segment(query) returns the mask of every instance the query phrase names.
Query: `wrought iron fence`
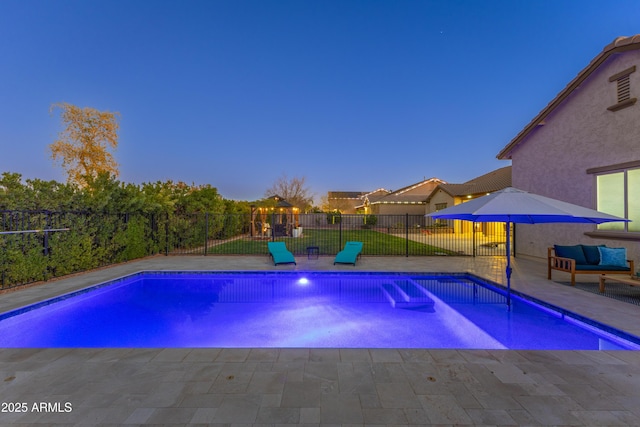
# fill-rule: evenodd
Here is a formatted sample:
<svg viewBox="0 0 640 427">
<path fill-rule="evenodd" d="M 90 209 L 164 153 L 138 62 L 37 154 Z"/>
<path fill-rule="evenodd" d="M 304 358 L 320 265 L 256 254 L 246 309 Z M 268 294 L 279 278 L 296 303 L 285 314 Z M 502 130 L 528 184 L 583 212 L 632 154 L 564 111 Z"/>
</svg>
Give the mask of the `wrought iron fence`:
<svg viewBox="0 0 640 427">
<path fill-rule="evenodd" d="M 464 256 L 504 255 L 505 234 L 502 225 L 490 227 L 464 227 L 453 221 L 435 221 L 420 215 L 342 215 L 330 213 L 298 214 L 272 214 L 261 216 L 253 214 L 219 214 L 205 213 L 160 215 L 148 214 L 99 214 L 82 212 L 16 211 L 0 211 L 0 288 L 6 288 L 157 254 L 170 255 L 268 255 L 267 241 L 285 241 L 288 248 L 296 255 L 307 255 L 311 247 L 319 255 L 333 256 L 349 241 L 363 241 L 363 256 L 412 256 L 451 255 Z"/>
<path fill-rule="evenodd" d="M 162 247 L 163 238 L 162 227 L 158 227 L 158 219 L 152 215 L 115 214 L 111 215 L 76 212 L 65 212 L 31 211 L 27 212 L 5 211 L 0 213 L 0 287 L 5 288 L 61 276 L 159 253 Z"/>
<path fill-rule="evenodd" d="M 286 241 L 288 249 L 296 255 L 307 255 L 309 247 L 315 247 L 320 255 L 334 255 L 343 248 L 346 241 L 363 241 L 363 255 L 429 256 L 434 255 L 464 255 L 473 256 L 504 255 L 506 234 L 502 224 L 487 227 L 483 226 L 464 229 L 457 221 L 435 221 L 420 215 L 343 215 L 316 213 L 286 217 L 276 214 L 248 222 L 248 232 L 236 235 L 229 239 L 209 241 L 201 253 L 216 254 L 268 254 L 266 242 L 274 240 Z M 176 247 L 173 252 L 180 252 Z"/>
</svg>

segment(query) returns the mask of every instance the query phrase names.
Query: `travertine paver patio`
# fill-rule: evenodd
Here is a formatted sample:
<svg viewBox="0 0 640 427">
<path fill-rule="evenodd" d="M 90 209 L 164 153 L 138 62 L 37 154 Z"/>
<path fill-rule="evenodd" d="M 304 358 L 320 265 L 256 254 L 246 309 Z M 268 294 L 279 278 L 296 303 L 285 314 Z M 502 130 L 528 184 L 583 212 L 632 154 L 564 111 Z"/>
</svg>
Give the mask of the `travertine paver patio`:
<svg viewBox="0 0 640 427">
<path fill-rule="evenodd" d="M 287 425 L 615 425 L 640 425 L 640 351 L 550 351 L 381 349 L 168 349 L 0 349 L 0 393 L 5 411 L 0 412 L 0 425 Z M 156 257 L 95 271 L 0 295 L 0 312 L 62 293 L 142 270 L 325 270 L 470 272 L 497 282 L 504 281 L 504 259 L 490 257 L 364 258 L 355 266 L 333 266 L 331 257 L 310 260 L 300 256 L 298 266 L 272 266 L 266 257 L 193 257 Z M 635 306 L 546 281 L 546 265 L 538 260 L 519 259 L 514 262 L 513 288 L 640 336 L 640 309 Z M 27 403 L 27 412 L 14 412 L 8 403 Z"/>
</svg>

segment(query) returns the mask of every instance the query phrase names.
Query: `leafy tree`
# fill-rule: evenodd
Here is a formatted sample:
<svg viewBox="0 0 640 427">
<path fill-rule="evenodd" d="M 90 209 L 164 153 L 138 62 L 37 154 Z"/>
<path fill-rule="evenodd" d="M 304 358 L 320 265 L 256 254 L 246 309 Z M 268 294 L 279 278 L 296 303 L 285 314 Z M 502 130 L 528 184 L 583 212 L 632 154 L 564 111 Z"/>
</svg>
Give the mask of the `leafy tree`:
<svg viewBox="0 0 640 427">
<path fill-rule="evenodd" d="M 24 205 L 23 209 L 36 210 L 61 211 L 72 211 L 81 208 L 81 195 L 75 185 L 69 184 L 59 183 L 53 180 L 47 181 L 36 179 L 27 179 L 25 188 L 28 203 Z"/>
<path fill-rule="evenodd" d="M 0 210 L 37 210 L 60 211 L 67 211 L 79 209 L 81 205 L 81 195 L 73 184 L 62 184 L 55 181 L 45 181 L 38 179 L 28 179 L 23 184 L 21 174 L 15 173 L 4 172 L 0 179 Z"/>
<path fill-rule="evenodd" d="M 310 191 L 306 186 L 305 182 L 306 178 L 305 177 L 288 179 L 288 177 L 284 174 L 276 180 L 276 181 L 265 193 L 265 197 L 271 197 L 277 195 L 281 197 L 294 206 L 305 212 L 313 205 L 313 196 Z"/>
<path fill-rule="evenodd" d="M 68 182 L 77 184 L 81 187 L 86 187 L 103 171 L 117 177 L 119 172 L 117 163 L 109 150 L 116 150 L 118 143 L 118 133 L 119 126 L 118 119 L 119 113 L 104 112 L 88 107 L 82 108 L 66 103 L 58 103 L 51 106 L 51 112 L 57 108 L 61 109 L 61 118 L 64 128 L 60 133 L 57 140 L 50 145 L 52 159 L 60 162 L 68 177 Z"/>
<path fill-rule="evenodd" d="M 176 195 L 176 212 L 191 213 L 205 213 L 203 212 L 222 214 L 226 208 L 222 198 L 218 193 L 216 188 L 208 184 L 200 186 L 189 186 L 183 183 L 178 183 L 177 188 L 179 192 Z"/>
<path fill-rule="evenodd" d="M 135 213 L 142 212 L 144 207 L 144 198 L 138 186 L 134 184 L 126 184 L 119 181 L 113 176 L 107 172 L 100 172 L 89 184 L 84 190 L 84 202 L 85 209 L 93 212 L 112 213 Z"/>
<path fill-rule="evenodd" d="M 154 183 L 142 183 L 142 191 L 145 201 L 145 212 L 159 214 L 173 212 L 176 201 L 173 195 L 172 183 L 170 181 L 164 182 L 158 181 Z"/>
<path fill-rule="evenodd" d="M 3 172 L 0 181 L 0 210 L 15 210 L 26 209 L 22 206 L 25 202 L 25 193 L 21 174 L 17 173 Z"/>
</svg>

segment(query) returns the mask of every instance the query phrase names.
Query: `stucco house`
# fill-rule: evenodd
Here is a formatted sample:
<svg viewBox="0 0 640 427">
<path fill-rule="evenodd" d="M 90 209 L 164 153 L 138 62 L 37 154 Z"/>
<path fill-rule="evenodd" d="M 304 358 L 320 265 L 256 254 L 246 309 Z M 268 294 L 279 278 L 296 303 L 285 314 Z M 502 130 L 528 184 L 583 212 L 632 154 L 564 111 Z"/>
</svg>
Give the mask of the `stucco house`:
<svg viewBox="0 0 640 427">
<path fill-rule="evenodd" d="M 337 210 L 344 214 L 356 214 L 356 206 L 362 205 L 363 199 L 368 193 L 367 192 L 351 191 L 329 191 L 327 194 L 328 209 L 332 211 Z"/>
<path fill-rule="evenodd" d="M 446 182 L 434 177 L 410 185 L 384 195 L 379 193 L 368 196 L 364 199 L 364 204 L 358 207 L 363 213 L 381 215 L 402 215 L 406 214 L 413 215 L 424 215 L 426 203 L 426 199 L 437 186 Z"/>
<path fill-rule="evenodd" d="M 383 188 L 380 188 L 369 192 L 345 191 L 329 191 L 327 194 L 327 206 L 325 208 L 332 212 L 336 210 L 343 214 L 363 214 L 368 213 L 366 207 L 392 192 Z"/>
<path fill-rule="evenodd" d="M 511 186 L 511 166 L 506 166 L 472 179 L 462 184 L 448 183 L 439 184 L 426 199 L 426 209 L 425 213 L 435 212 L 491 193 L 505 188 Z M 466 221 L 449 221 L 453 226 L 455 233 L 470 233 L 471 231 L 482 232 L 485 234 L 498 234 L 503 232 L 503 225 L 492 223 L 473 223 Z"/>
<path fill-rule="evenodd" d="M 499 152 L 498 158 L 512 160 L 512 181 L 514 187 L 631 219 L 630 224 L 614 223 L 601 226 L 568 224 L 516 225 L 516 253 L 546 258 L 546 248 L 555 244 L 605 244 L 612 247 L 626 247 L 630 258 L 638 261 L 640 256 L 640 106 L 636 101 L 640 91 L 640 35 L 616 39 L 602 50 L 572 81 Z"/>
<path fill-rule="evenodd" d="M 362 214 L 369 214 L 371 205 L 376 203 L 377 201 L 391 193 L 392 191 L 383 188 L 379 188 L 375 190 L 366 194 L 362 197 L 361 202 L 356 208 L 357 213 Z"/>
</svg>

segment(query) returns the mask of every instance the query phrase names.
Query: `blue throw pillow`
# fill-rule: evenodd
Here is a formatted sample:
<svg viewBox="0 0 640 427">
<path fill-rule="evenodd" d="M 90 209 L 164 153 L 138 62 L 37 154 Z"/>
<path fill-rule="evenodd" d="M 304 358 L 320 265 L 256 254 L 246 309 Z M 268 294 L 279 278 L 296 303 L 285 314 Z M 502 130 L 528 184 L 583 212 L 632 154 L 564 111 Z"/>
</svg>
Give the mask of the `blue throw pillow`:
<svg viewBox="0 0 640 427">
<path fill-rule="evenodd" d="M 591 245 L 581 245 L 583 249 L 586 259 L 587 263 L 591 265 L 600 265 L 600 254 L 598 248 L 606 245 L 597 245 L 599 246 Z"/>
<path fill-rule="evenodd" d="M 575 260 L 577 265 L 583 265 L 588 264 L 583 250 L 581 245 L 569 246 L 564 246 L 554 245 L 555 251 L 555 255 L 562 258 L 570 258 Z"/>
<path fill-rule="evenodd" d="M 609 265 L 623 267 L 627 267 L 626 256 L 626 248 L 614 248 L 598 247 L 600 254 L 600 265 Z"/>
</svg>

